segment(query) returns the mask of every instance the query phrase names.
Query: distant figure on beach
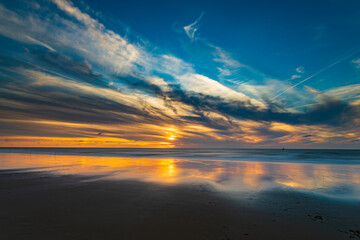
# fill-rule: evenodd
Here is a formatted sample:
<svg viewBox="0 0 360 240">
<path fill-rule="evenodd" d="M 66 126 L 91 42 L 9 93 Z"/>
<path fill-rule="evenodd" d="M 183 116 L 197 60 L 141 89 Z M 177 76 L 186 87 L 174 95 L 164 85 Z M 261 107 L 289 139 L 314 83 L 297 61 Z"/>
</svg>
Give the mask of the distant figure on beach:
<svg viewBox="0 0 360 240">
<path fill-rule="evenodd" d="M 282 150 L 284 151 L 285 150 L 283 146 Z"/>
</svg>

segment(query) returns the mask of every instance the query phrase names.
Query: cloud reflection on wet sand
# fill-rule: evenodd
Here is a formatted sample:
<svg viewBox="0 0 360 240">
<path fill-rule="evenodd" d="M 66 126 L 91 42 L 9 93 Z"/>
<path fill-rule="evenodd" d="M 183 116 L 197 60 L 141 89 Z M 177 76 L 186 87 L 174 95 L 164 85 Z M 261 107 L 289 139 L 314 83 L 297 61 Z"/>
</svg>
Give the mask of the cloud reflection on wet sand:
<svg viewBox="0 0 360 240">
<path fill-rule="evenodd" d="M 360 198 L 360 166 L 347 164 L 326 164 L 280 163 L 236 161 L 202 160 L 169 158 L 151 158 L 75 155 L 37 154 L 23 153 L 0 153 L 0 169 L 27 169 L 31 168 L 49 171 L 58 174 L 97 175 L 101 178 L 120 179 L 132 179 L 163 184 L 187 184 L 195 182 L 203 182 L 211 185 L 221 191 L 260 191 L 276 187 L 294 189 L 307 190 L 332 196 L 356 198 Z"/>
</svg>

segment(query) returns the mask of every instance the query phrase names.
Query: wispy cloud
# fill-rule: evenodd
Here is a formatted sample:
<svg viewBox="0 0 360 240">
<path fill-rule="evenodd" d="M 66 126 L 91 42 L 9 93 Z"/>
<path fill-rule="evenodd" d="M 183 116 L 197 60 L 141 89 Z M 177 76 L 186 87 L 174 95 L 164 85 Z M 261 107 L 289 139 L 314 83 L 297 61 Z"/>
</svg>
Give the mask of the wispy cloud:
<svg viewBox="0 0 360 240">
<path fill-rule="evenodd" d="M 183 27 L 185 32 L 189 38 L 193 41 L 196 41 L 197 39 L 196 33 L 198 32 L 199 28 L 200 21 L 204 14 L 204 12 L 202 12 L 200 16 L 192 23 L 188 25 Z"/>
<path fill-rule="evenodd" d="M 358 49 L 343 57 L 342 57 L 336 61 L 327 66 L 320 70 L 308 77 L 299 82 L 298 83 L 291 86 L 277 94 L 273 97 L 272 96 L 272 100 L 274 100 L 291 89 L 292 89 L 301 84 L 313 78 L 323 72 L 338 64 L 348 58 L 354 55 L 360 51 L 360 49 Z"/>
<path fill-rule="evenodd" d="M 296 72 L 302 74 L 305 72 L 304 69 L 304 67 L 302 66 L 300 66 L 296 68 Z"/>
<path fill-rule="evenodd" d="M 50 44 L 40 40 L 39 39 L 43 38 L 43 34 L 46 26 L 40 24 L 39 19 L 35 18 L 34 19 L 30 16 L 22 16 L 15 12 L 10 10 L 5 7 L 0 3 L 0 23 L 1 21 L 0 30 L 0 34 L 12 39 L 22 42 L 30 44 L 34 44 L 42 46 L 52 51 L 56 51 Z M 29 28 L 31 24 L 31 31 Z M 27 26 L 28 28 L 24 27 Z"/>
<path fill-rule="evenodd" d="M 295 74 L 291 76 L 291 80 L 301 78 L 301 75 Z"/>
<path fill-rule="evenodd" d="M 155 146 L 175 146 L 171 143 L 177 140 L 177 146 L 204 141 L 244 143 L 264 143 L 269 144 L 292 139 L 300 139 L 309 129 L 316 136 L 314 125 L 321 129 L 322 139 L 326 139 L 326 134 L 345 123 L 353 126 L 358 118 L 358 106 L 341 100 L 349 89 L 341 89 L 325 94 L 330 96 L 319 98 L 319 104 L 297 111 L 288 111 L 284 104 L 271 102 L 268 96 L 280 89 L 290 88 L 287 91 L 334 65 L 335 63 L 293 86 L 286 82 L 268 78 L 240 61 L 230 52 L 198 36 L 199 24 L 203 14 L 191 24 L 184 27 L 187 36 L 193 41 L 192 45 L 202 44 L 208 51 L 207 60 L 213 64 L 215 74 L 211 76 L 197 70 L 196 66 L 167 52 L 159 51 L 140 41 L 136 42 L 109 28 L 87 11 L 82 9 L 69 0 L 53 0 L 42 4 L 29 4 L 25 14 L 20 10 L 0 5 L 0 34 L 16 43 L 18 47 L 10 55 L 0 51 L 0 116 L 0 137 L 37 137 L 90 138 L 109 137 L 109 142 L 117 138 L 121 143 L 132 144 L 159 143 Z M 221 83 L 223 78 L 233 81 L 244 81 L 241 75 L 244 70 L 265 79 L 263 86 L 244 82 L 233 88 Z M 304 74 L 304 69 L 300 67 L 295 70 L 297 75 Z M 302 95 L 294 90 L 294 96 Z"/>
<path fill-rule="evenodd" d="M 243 67 L 247 67 L 247 66 L 242 64 L 238 61 L 233 58 L 230 54 L 223 49 L 219 47 L 212 45 L 211 46 L 215 49 L 214 54 L 214 61 L 217 62 L 224 64 L 226 67 L 237 68 Z"/>
<path fill-rule="evenodd" d="M 359 68 L 360 70 L 360 58 L 356 59 L 353 59 L 352 62 L 358 70 Z"/>
<path fill-rule="evenodd" d="M 302 76 L 305 72 L 304 67 L 302 66 L 297 67 L 295 70 L 296 72 L 297 73 L 291 76 L 291 80 L 299 78 L 303 77 Z"/>
</svg>

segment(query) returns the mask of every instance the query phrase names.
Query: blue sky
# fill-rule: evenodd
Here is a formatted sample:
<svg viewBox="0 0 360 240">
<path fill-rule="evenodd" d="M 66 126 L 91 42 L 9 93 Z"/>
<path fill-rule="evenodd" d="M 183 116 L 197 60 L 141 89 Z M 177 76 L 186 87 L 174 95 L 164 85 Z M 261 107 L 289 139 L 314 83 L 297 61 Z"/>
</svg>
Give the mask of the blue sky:
<svg viewBox="0 0 360 240">
<path fill-rule="evenodd" d="M 308 1 L 198 1 L 155 1 L 148 2 L 138 1 L 111 3 L 114 1 L 90 1 L 89 4 L 109 15 L 115 16 L 156 45 L 175 54 L 180 57 L 190 61 L 194 59 L 177 44 L 190 45 L 185 38 L 183 27 L 192 23 L 202 15 L 196 36 L 227 50 L 240 61 L 250 65 L 267 74 L 282 78 L 285 78 L 294 74 L 294 70 L 299 66 L 305 65 L 308 71 L 316 71 L 335 60 L 351 49 L 359 47 L 360 38 L 358 29 L 360 24 L 359 11 L 360 3 L 356 1 Z"/>
<path fill-rule="evenodd" d="M 0 1 L 0 42 L 3 47 L 0 52 L 0 112 L 1 146 L 67 146 L 150 147 L 259 147 L 268 148 L 287 146 L 297 148 L 359 148 L 360 135 L 360 2 L 354 1 L 135 1 L 90 0 L 72 2 L 67 0 Z"/>
</svg>

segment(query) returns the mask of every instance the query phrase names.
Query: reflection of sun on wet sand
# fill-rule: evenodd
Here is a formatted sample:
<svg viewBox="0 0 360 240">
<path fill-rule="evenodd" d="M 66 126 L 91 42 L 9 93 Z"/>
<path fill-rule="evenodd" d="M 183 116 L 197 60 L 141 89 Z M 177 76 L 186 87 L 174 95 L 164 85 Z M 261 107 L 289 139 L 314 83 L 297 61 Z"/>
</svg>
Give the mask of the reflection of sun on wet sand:
<svg viewBox="0 0 360 240">
<path fill-rule="evenodd" d="M 308 164 L 223 161 L 191 159 L 100 156 L 11 153 L 0 153 L 0 212 L 0 239 L 337 239 L 358 238 L 360 209 L 359 166 L 355 165 Z"/>
<path fill-rule="evenodd" d="M 360 165 L 353 165 L 310 164 L 254 162 L 202 160 L 196 159 L 156 158 L 103 156 L 79 155 L 39 154 L 17 153 L 0 153 L 2 161 L 0 167 L 3 169 L 9 169 L 44 168 L 55 173 L 64 174 L 98 175 L 98 177 L 113 179 L 137 179 L 143 181 L 165 184 L 177 184 L 198 181 L 206 182 L 219 189 L 224 190 L 236 191 L 249 190 L 257 190 L 280 186 L 314 191 L 327 189 L 338 186 L 339 184 L 352 185 L 354 193 L 360 198 L 360 189 L 359 185 L 354 183 L 360 183 Z"/>
</svg>

